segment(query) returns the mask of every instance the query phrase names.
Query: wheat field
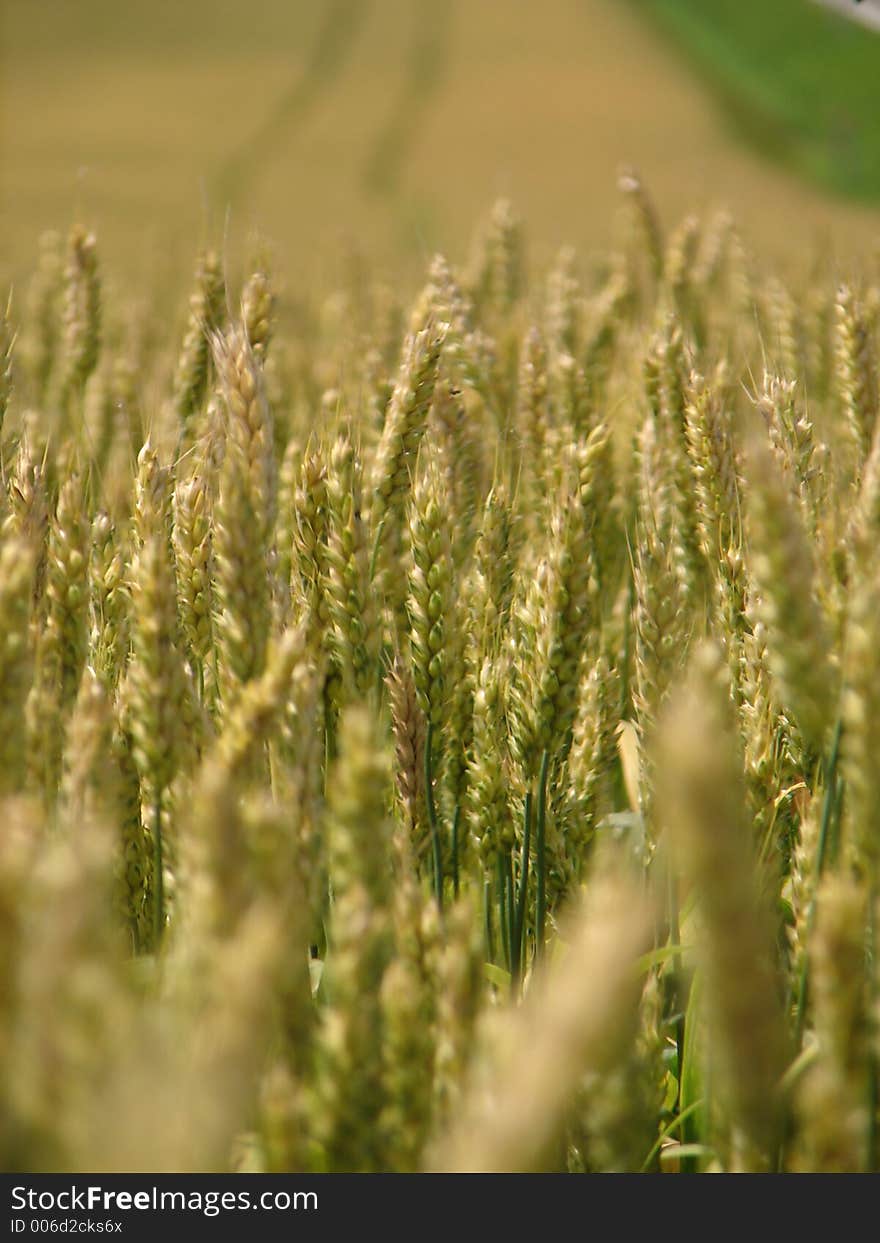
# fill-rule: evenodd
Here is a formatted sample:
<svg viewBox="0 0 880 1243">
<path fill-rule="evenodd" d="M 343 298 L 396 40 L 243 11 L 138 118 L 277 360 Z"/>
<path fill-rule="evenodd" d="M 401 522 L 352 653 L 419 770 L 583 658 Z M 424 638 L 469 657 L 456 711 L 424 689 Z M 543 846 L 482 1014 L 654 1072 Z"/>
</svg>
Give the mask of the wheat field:
<svg viewBox="0 0 880 1243">
<path fill-rule="evenodd" d="M 0 1097 L 0 1164 L 6 1171 L 861 1171 L 878 1169 L 878 921 L 880 656 L 878 341 L 880 274 L 875 258 L 844 282 L 830 261 L 780 280 L 725 212 L 666 225 L 638 172 L 621 171 L 612 243 L 597 264 L 565 247 L 536 278 L 517 209 L 499 199 L 461 256 L 433 258 L 412 296 L 361 265 L 331 295 L 291 296 L 263 252 L 237 277 L 220 244 L 195 256 L 191 293 L 172 318 L 134 286 L 112 282 L 95 235 L 82 227 L 42 237 L 39 262 L 2 318 L 0 586 Z"/>
</svg>

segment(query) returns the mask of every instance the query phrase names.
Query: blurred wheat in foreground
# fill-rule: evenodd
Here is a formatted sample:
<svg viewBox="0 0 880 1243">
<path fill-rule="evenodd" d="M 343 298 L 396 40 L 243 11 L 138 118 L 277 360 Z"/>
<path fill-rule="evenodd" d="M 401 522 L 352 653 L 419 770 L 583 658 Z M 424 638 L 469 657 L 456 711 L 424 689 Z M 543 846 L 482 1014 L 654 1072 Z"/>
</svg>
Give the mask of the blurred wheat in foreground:
<svg viewBox="0 0 880 1243">
<path fill-rule="evenodd" d="M 880 455 L 878 351 L 880 267 L 840 285 L 825 262 L 785 282 L 755 267 L 729 218 L 687 219 L 669 233 L 635 172 L 626 172 L 618 247 L 586 276 L 566 249 L 543 279 L 530 279 L 520 223 L 508 203 L 494 207 L 461 269 L 437 256 L 412 304 L 362 272 L 330 297 L 288 294 L 261 257 L 239 286 L 214 251 L 201 253 L 179 325 L 104 279 L 97 240 L 84 229 L 46 238 L 30 288 L 7 303 L 0 324 L 0 716 L 0 1165 L 7 1170 L 877 1171 L 880 983 L 876 949 L 880 855 Z"/>
</svg>

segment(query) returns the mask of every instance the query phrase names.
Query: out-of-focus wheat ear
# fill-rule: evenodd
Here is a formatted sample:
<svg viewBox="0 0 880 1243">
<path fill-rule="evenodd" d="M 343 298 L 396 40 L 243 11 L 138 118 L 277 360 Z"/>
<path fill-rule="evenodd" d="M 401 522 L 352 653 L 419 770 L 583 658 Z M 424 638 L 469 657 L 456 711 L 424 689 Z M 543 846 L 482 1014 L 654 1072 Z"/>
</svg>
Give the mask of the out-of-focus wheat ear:
<svg viewBox="0 0 880 1243">
<path fill-rule="evenodd" d="M 592 401 L 597 405 L 605 390 L 605 386 L 613 359 L 616 344 L 631 312 L 633 300 L 633 287 L 622 260 L 618 257 L 604 285 L 588 305 L 586 318 L 585 341 L 581 355 Z"/>
<path fill-rule="evenodd" d="M 382 583 L 393 613 L 400 613 L 406 588 L 396 570 L 402 546 L 404 521 L 412 486 L 419 446 L 426 428 L 447 327 L 433 321 L 407 340 L 399 374 L 387 412 L 383 429 L 369 473 L 368 491 L 371 540 L 371 570 L 384 578 Z"/>
<path fill-rule="evenodd" d="M 224 710 L 233 703 L 242 686 L 262 672 L 271 623 L 270 580 L 265 548 L 261 540 L 264 530 L 262 517 L 255 513 L 253 497 L 248 486 L 247 465 L 237 447 L 229 445 L 223 464 L 219 493 L 214 508 L 213 548 L 214 560 L 213 596 L 216 603 L 214 622 L 218 656 L 218 678 Z"/>
<path fill-rule="evenodd" d="M 264 672 L 245 686 L 228 715 L 214 749 L 214 762 L 220 765 L 230 778 L 240 781 L 265 776 L 265 753 L 267 744 L 282 728 L 282 721 L 289 709 L 297 710 L 307 703 L 313 692 L 318 670 L 309 650 L 307 626 L 301 625 L 295 629 L 286 631 L 269 646 Z"/>
<path fill-rule="evenodd" d="M 546 308 L 545 318 L 550 354 L 554 357 L 561 354 L 576 357 L 580 355 L 584 298 L 576 271 L 576 257 L 573 249 L 565 245 L 559 253 L 547 279 Z"/>
<path fill-rule="evenodd" d="M 488 377 L 474 370 L 475 358 L 481 355 L 484 348 L 482 334 L 474 327 L 472 303 L 460 284 L 456 275 L 444 257 L 436 254 L 430 265 L 427 281 L 416 300 L 409 317 L 409 333 L 414 336 L 428 325 L 434 323 L 447 325 L 443 349 L 441 373 L 449 391 L 468 388 L 485 394 Z M 385 405 L 393 393 L 393 384 Z"/>
<path fill-rule="evenodd" d="M 29 636 L 35 559 L 33 550 L 22 538 L 6 536 L 0 549 L 0 791 L 4 796 L 20 791 L 24 785 L 27 742 L 25 709 L 33 672 Z"/>
<path fill-rule="evenodd" d="M 444 938 L 437 957 L 437 1039 L 435 1071 L 435 1129 L 446 1128 L 458 1112 L 476 1042 L 475 1031 L 485 994 L 483 963 L 485 952 L 478 914 L 471 900 L 464 898 L 450 908 L 445 919 Z"/>
<path fill-rule="evenodd" d="M 73 416 L 73 407 L 81 398 L 88 378 L 98 362 L 101 327 L 101 290 L 95 236 L 76 225 L 69 236 L 64 273 L 64 298 L 62 315 L 61 366 L 59 377 L 59 402 L 68 419 Z"/>
<path fill-rule="evenodd" d="M 662 229 L 656 207 L 644 186 L 639 174 L 633 167 L 622 168 L 618 177 L 618 187 L 629 209 L 630 221 L 629 229 L 632 241 L 641 253 L 647 256 L 650 274 L 657 286 L 662 278 L 665 248 Z"/>
<path fill-rule="evenodd" d="M 225 334 L 215 333 L 211 339 L 220 392 L 226 407 L 226 433 L 230 446 L 236 446 L 246 466 L 246 481 L 256 527 L 251 534 L 260 540 L 254 551 L 265 558 L 274 527 L 277 487 L 272 417 L 265 391 L 261 364 L 249 339 L 244 325 L 236 325 Z"/>
<path fill-rule="evenodd" d="M 750 564 L 757 587 L 757 615 L 765 623 L 770 666 L 783 705 L 790 710 L 808 748 L 819 754 L 835 719 L 836 679 L 827 624 L 816 596 L 814 563 L 789 474 L 782 473 L 767 447 L 756 439 L 749 445 L 747 507 Z"/>
<path fill-rule="evenodd" d="M 869 960 L 865 953 L 870 900 L 867 887 L 848 874 L 828 874 L 817 889 L 815 926 L 809 941 L 811 1006 L 817 1053 L 797 1087 L 795 1104 L 799 1127 L 795 1141 L 795 1168 L 844 1172 L 870 1171 L 870 1137 L 874 1126 L 871 1081 L 872 1042 L 876 1032 L 876 996 L 872 994 Z"/>
<path fill-rule="evenodd" d="M 327 575 L 325 590 L 331 630 L 331 646 L 342 675 L 344 694 L 366 700 L 379 685 L 380 612 L 369 579 L 370 546 L 365 514 L 361 464 L 348 437 L 340 436 L 331 450 L 326 489 L 329 523 L 326 553 Z"/>
<path fill-rule="evenodd" d="M 700 308 L 696 297 L 694 276 L 701 236 L 701 222 L 697 216 L 688 214 L 671 234 L 664 254 L 664 294 L 679 320 L 699 341 L 702 336 L 702 325 L 700 321 Z"/>
<path fill-rule="evenodd" d="M 875 569 L 866 567 L 851 585 L 842 674 L 842 769 L 846 784 L 845 837 L 846 854 L 851 867 L 876 891 L 880 891 L 880 771 L 875 761 L 880 743 L 880 577 Z"/>
<path fill-rule="evenodd" d="M 198 473 L 178 482 L 174 495 L 173 522 L 173 541 L 178 597 L 177 601 L 182 638 L 202 699 L 205 695 L 206 671 L 213 657 L 213 563 L 210 501 L 204 477 Z"/>
<path fill-rule="evenodd" d="M 399 882 L 394 908 L 396 952 L 381 983 L 384 1026 L 384 1087 L 386 1102 L 380 1122 L 386 1133 L 386 1159 L 390 1167 L 405 1173 L 418 1171 L 433 1119 L 433 1093 L 437 1035 L 436 1028 L 437 993 L 436 962 L 438 935 L 436 905 L 426 902 L 412 873 Z"/>
<path fill-rule="evenodd" d="M 761 308 L 766 348 L 772 365 L 784 383 L 792 383 L 803 374 L 802 353 L 802 328 L 798 307 L 789 289 L 776 277 L 772 277 L 766 284 L 761 292 Z"/>
<path fill-rule="evenodd" d="M 60 795 L 61 816 L 69 831 L 75 832 L 82 823 L 92 821 L 116 828 L 122 805 L 121 776 L 113 754 L 115 719 L 112 705 L 105 686 L 92 669 L 87 666 L 84 670 L 66 734 Z"/>
<path fill-rule="evenodd" d="M 849 435 L 855 450 L 856 469 L 858 474 L 871 445 L 878 414 L 878 373 L 873 323 L 866 313 L 866 308 L 850 286 L 844 284 L 838 291 L 835 307 L 835 368 L 836 386 Z"/>
<path fill-rule="evenodd" d="M 265 361 L 274 326 L 275 297 L 269 275 L 265 270 L 257 270 L 248 278 L 242 293 L 241 307 L 242 321 L 246 335 L 255 356 L 261 362 Z"/>
<path fill-rule="evenodd" d="M 22 340 L 21 354 L 35 401 L 41 402 L 47 391 L 56 359 L 59 331 L 58 318 L 63 268 L 60 234 L 50 231 L 41 235 L 38 265 L 28 287 L 26 298 L 26 324 Z"/>
<path fill-rule="evenodd" d="M 536 515 L 544 510 L 547 483 L 545 470 L 550 436 L 550 415 L 548 395 L 547 352 L 541 330 L 533 324 L 526 334 L 521 349 L 516 404 L 516 424 L 521 447 L 521 486 L 528 499 L 524 513 Z"/>
<path fill-rule="evenodd" d="M 640 986 L 634 960 L 649 942 L 650 933 L 644 898 L 628 881 L 610 876 L 597 879 L 583 908 L 569 916 L 567 953 L 533 985 L 523 1006 L 499 1013 L 495 1055 L 490 1067 L 477 1061 L 450 1130 L 438 1141 L 430 1163 L 435 1170 L 455 1172 L 533 1172 L 560 1168 L 558 1150 L 573 1096 L 585 1073 L 600 1075 L 620 1057 L 622 1041 L 638 1008 Z"/>
<path fill-rule="evenodd" d="M 46 547 L 49 525 L 49 514 L 45 472 L 45 460 L 36 449 L 29 427 L 29 419 L 26 411 L 24 428 L 8 480 L 9 508 L 3 519 L 2 532 L 4 539 L 21 539 L 30 550 L 34 560 L 33 573 L 33 596 L 35 615 L 42 598 L 45 580 Z"/>
<path fill-rule="evenodd" d="M 292 602 L 291 583 L 294 555 L 294 542 L 296 534 L 296 497 L 302 459 L 302 446 L 298 439 L 291 437 L 284 449 L 279 470 L 278 485 L 278 503 L 274 538 L 276 591 L 276 610 L 281 622 L 286 621 Z"/>
<path fill-rule="evenodd" d="M 124 531 L 116 525 L 107 511 L 100 511 L 93 520 L 91 528 L 91 545 L 89 557 L 89 587 L 91 620 L 89 642 L 89 660 L 96 674 L 108 689 L 115 689 L 123 672 L 128 649 L 129 595 L 127 572 L 129 546 Z"/>
<path fill-rule="evenodd" d="M 37 642 L 35 677 L 28 704 L 31 768 L 36 785 L 49 805 L 54 802 L 58 788 L 65 721 L 75 700 L 87 652 L 88 626 L 88 548 L 89 530 L 83 478 L 74 472 L 62 484 L 49 533 L 45 593 L 45 616 Z"/>
<path fill-rule="evenodd" d="M 213 250 L 205 250 L 198 256 L 193 291 L 190 296 L 186 324 L 173 379 L 173 410 L 181 431 L 186 439 L 194 418 L 200 410 L 209 388 L 211 365 L 210 335 L 220 329 L 225 311 L 225 288 L 221 256 Z"/>
<path fill-rule="evenodd" d="M 732 235 L 734 231 L 734 221 L 728 210 L 723 208 L 714 213 L 707 228 L 703 229 L 693 275 L 693 282 L 696 288 L 704 294 L 711 293 L 723 288 L 729 262 Z"/>
<path fill-rule="evenodd" d="M 521 223 L 508 199 L 498 199 L 478 233 L 473 246 L 465 282 L 479 317 L 495 323 L 504 320 L 519 297 L 523 282 L 523 240 Z"/>
<path fill-rule="evenodd" d="M 99 487 L 103 480 L 114 441 L 116 429 L 116 416 L 115 397 L 111 382 L 111 366 L 105 356 L 90 376 L 85 387 L 82 406 L 83 436 L 91 470 Z"/>
<path fill-rule="evenodd" d="M 166 532 L 160 529 L 150 531 L 141 547 L 136 551 L 131 571 L 131 656 L 121 690 L 124 708 L 124 726 L 131 739 L 132 757 L 140 779 L 143 821 L 152 836 L 153 858 L 153 945 L 159 945 L 168 915 L 166 898 L 174 884 L 174 843 L 167 838 L 168 812 L 172 784 L 179 771 L 187 766 L 194 754 L 196 737 L 196 706 L 179 648 L 174 569 Z"/>
<path fill-rule="evenodd" d="M 786 1035 L 779 995 L 773 927 L 770 914 L 762 904 L 746 818 L 740 759 L 731 725 L 726 675 L 717 649 L 707 645 L 696 651 L 686 686 L 679 691 L 664 711 L 656 742 L 656 814 L 673 841 L 685 875 L 700 896 L 703 923 L 700 947 L 709 988 L 710 1014 L 723 1055 L 721 1091 L 731 1129 L 728 1136 L 718 1135 L 729 1168 L 772 1169 L 781 1135 L 782 1115 L 779 1080 L 786 1064 Z"/>
<path fill-rule="evenodd" d="M 385 1134 L 376 1124 L 386 1100 L 382 1057 L 385 1029 L 381 999 L 382 982 L 394 948 L 390 918 L 390 824 L 386 815 L 390 768 L 374 716 L 362 706 L 351 706 L 342 713 L 339 726 L 339 758 L 328 786 L 327 833 L 330 874 L 334 894 L 327 965 L 331 991 L 318 1039 L 314 1129 L 323 1148 L 326 1168 L 332 1171 L 367 1171 L 385 1168 Z"/>
<path fill-rule="evenodd" d="M 15 334 L 11 321 L 12 299 L 10 294 L 5 308 L 0 314 L 0 433 L 7 413 L 14 386 L 13 353 L 15 345 Z"/>
</svg>

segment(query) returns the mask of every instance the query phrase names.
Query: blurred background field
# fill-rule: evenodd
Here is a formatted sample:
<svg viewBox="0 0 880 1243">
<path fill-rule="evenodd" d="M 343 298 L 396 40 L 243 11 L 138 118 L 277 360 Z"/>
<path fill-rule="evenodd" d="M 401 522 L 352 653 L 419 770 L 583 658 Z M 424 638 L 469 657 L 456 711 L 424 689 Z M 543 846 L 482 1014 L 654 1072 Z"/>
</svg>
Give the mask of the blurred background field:
<svg viewBox="0 0 880 1243">
<path fill-rule="evenodd" d="M 616 170 L 624 162 L 637 165 L 668 220 L 722 202 L 730 207 L 757 252 L 785 261 L 828 242 L 844 260 L 873 243 L 880 190 L 880 37 L 805 0 L 490 0 L 39 0 L 3 0 L 1 261 L 13 277 L 32 265 L 39 231 L 81 218 L 98 232 L 106 270 L 162 281 L 189 260 L 200 239 L 228 234 L 231 251 L 257 232 L 274 246 L 280 266 L 292 281 L 334 276 L 334 266 L 362 254 L 382 264 L 421 266 L 438 247 L 461 257 L 474 220 L 498 195 L 508 195 L 528 222 L 534 259 L 541 261 L 564 240 L 589 255 L 608 243 L 614 223 Z"/>
</svg>

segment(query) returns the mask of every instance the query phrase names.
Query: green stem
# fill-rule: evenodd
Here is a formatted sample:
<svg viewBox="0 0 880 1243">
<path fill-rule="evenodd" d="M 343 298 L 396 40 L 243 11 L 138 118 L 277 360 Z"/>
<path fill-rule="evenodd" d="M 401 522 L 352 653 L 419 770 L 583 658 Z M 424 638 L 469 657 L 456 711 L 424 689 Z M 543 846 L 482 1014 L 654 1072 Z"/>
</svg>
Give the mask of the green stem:
<svg viewBox="0 0 880 1243">
<path fill-rule="evenodd" d="M 499 916 L 499 923 L 505 968 L 509 970 L 511 961 L 510 954 L 509 927 L 507 909 L 507 895 L 504 857 L 499 854 L 497 863 L 496 880 Z"/>
<path fill-rule="evenodd" d="M 509 950 L 508 967 L 512 975 L 513 971 L 515 948 L 515 934 L 516 906 L 514 892 L 512 851 L 508 851 L 504 859 L 505 908 L 507 913 Z"/>
<path fill-rule="evenodd" d="M 483 889 L 484 915 L 484 930 L 487 958 L 487 962 L 494 963 L 495 959 L 494 929 L 493 925 L 492 912 L 491 882 L 487 880 L 484 884 Z"/>
<path fill-rule="evenodd" d="M 537 860 L 537 885 L 535 938 L 536 942 L 536 957 L 541 958 L 544 948 L 546 913 L 546 809 L 549 754 L 545 749 L 542 756 L 538 788 L 536 848 Z"/>
<path fill-rule="evenodd" d="M 512 944 L 511 982 L 514 993 L 518 990 L 524 953 L 524 939 L 531 839 L 532 805 L 532 794 L 530 790 L 525 796 L 523 823 L 523 842 Z"/>
<path fill-rule="evenodd" d="M 439 827 L 434 797 L 433 782 L 433 722 L 428 719 L 424 757 L 426 801 L 433 851 L 434 876 L 435 894 L 439 910 L 443 910 L 443 875 L 442 854 Z"/>
<path fill-rule="evenodd" d="M 675 953 L 671 959 L 672 981 L 672 1003 L 675 1015 L 675 1035 L 678 1064 L 678 1087 L 674 1109 L 678 1114 L 681 1104 L 681 1068 L 683 1064 L 684 1048 L 685 1009 L 681 988 L 681 954 Z M 666 858 L 669 941 L 672 947 L 680 947 L 681 942 L 677 879 L 672 870 L 671 861 Z"/>
<path fill-rule="evenodd" d="M 816 855 L 816 881 L 822 876 L 827 858 L 834 810 L 838 802 L 837 793 L 837 772 L 842 730 L 842 723 L 838 721 L 834 734 L 831 750 L 826 768 L 826 784 L 819 838 Z M 805 1025 L 809 983 L 809 963 L 805 947 L 799 978 L 795 1032 L 795 1047 L 800 1050 Z M 814 927 L 816 912 L 816 895 L 814 890 L 807 915 L 806 928 L 806 942 L 808 942 Z"/>
<path fill-rule="evenodd" d="M 153 825 L 153 929 L 154 953 L 158 955 L 164 928 L 165 913 L 164 908 L 163 847 L 161 821 L 161 796 L 157 795 L 154 806 Z"/>
</svg>

